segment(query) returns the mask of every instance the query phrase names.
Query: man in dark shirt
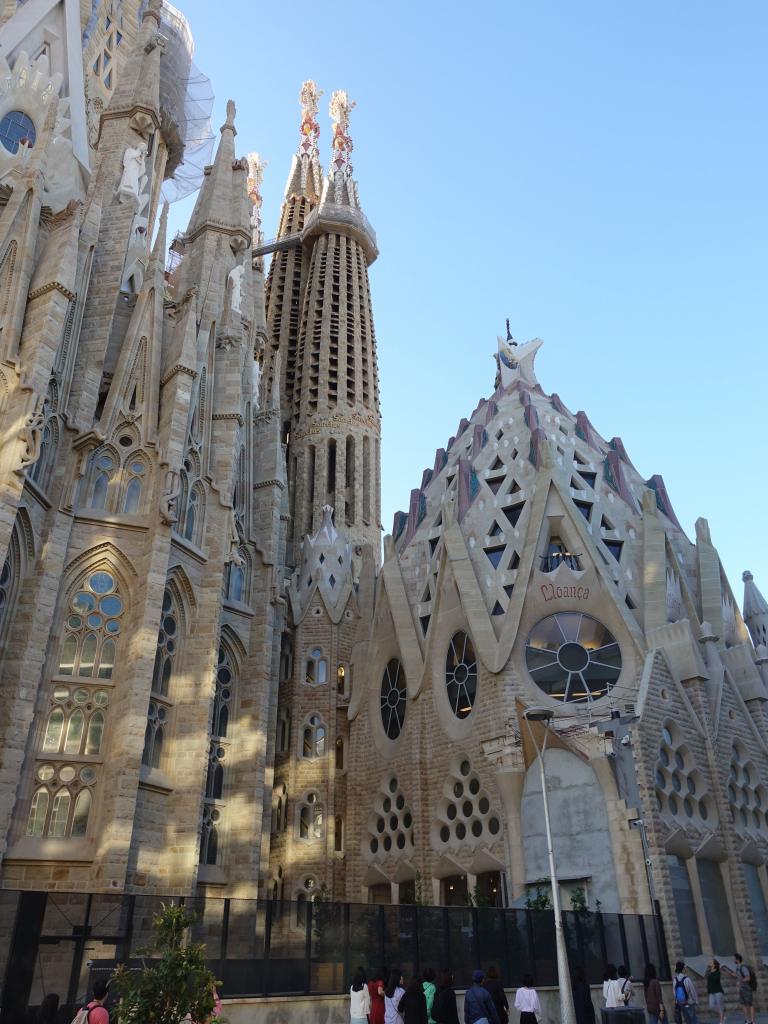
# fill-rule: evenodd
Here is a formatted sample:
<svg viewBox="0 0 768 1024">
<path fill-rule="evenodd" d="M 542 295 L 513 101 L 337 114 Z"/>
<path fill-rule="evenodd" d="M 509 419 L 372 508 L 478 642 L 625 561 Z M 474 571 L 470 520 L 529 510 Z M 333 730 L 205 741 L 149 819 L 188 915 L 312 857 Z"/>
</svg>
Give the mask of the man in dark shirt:
<svg viewBox="0 0 768 1024">
<path fill-rule="evenodd" d="M 465 992 L 464 1003 L 464 1024 L 477 1024 L 482 1021 L 486 1021 L 490 1024 L 501 1024 L 494 1004 L 490 994 L 482 985 L 484 974 L 482 970 L 475 970 L 473 974 L 473 985 Z"/>
</svg>

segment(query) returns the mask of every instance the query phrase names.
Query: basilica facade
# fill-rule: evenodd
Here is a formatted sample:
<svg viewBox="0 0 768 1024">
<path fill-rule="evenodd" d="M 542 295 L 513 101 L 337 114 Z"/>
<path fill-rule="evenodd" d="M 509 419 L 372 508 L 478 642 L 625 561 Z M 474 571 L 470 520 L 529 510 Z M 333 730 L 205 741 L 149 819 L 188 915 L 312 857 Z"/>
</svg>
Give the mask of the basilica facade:
<svg viewBox="0 0 768 1024">
<path fill-rule="evenodd" d="M 275 239 L 263 241 L 259 156 L 241 152 L 231 101 L 187 228 L 171 240 L 165 201 L 186 178 L 203 119 L 188 24 L 166 0 L 3 0 L 0 16 L 0 881 L 5 889 L 224 896 L 292 901 L 300 908 L 319 894 L 356 902 L 521 906 L 548 873 L 537 755 L 543 743 L 563 903 L 614 912 L 663 914 L 670 952 L 692 960 L 739 949 L 755 964 L 768 952 L 768 605 L 747 572 L 741 610 L 703 518 L 687 538 L 661 476 L 641 474 L 618 436 L 603 437 L 584 411 L 571 411 L 536 379 L 539 342 L 498 338 L 496 381 L 434 457 L 381 545 L 379 385 L 369 271 L 379 252 L 352 173 L 349 97 L 332 93 L 327 154 L 321 150 L 320 89 L 311 81 L 301 87 L 297 140 Z"/>
</svg>

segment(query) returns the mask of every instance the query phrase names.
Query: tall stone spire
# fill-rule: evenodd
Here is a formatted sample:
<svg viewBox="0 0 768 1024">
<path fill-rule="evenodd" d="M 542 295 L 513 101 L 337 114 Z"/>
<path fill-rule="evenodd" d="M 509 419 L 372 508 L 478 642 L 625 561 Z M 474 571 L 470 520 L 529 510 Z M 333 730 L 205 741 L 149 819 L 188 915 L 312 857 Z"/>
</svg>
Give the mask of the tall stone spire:
<svg viewBox="0 0 768 1024">
<path fill-rule="evenodd" d="M 349 114 L 354 105 L 344 91 L 334 93 L 329 107 L 333 123 L 333 156 L 320 201 L 305 220 L 302 233 L 303 249 L 309 256 L 297 347 L 290 410 L 289 478 L 291 482 L 293 541 L 319 528 L 324 504 L 334 506 L 337 526 L 356 544 L 370 543 L 378 561 L 380 540 L 380 418 L 375 339 L 367 268 L 378 256 L 375 235 L 360 207 L 356 182 L 352 178 Z"/>
<path fill-rule="evenodd" d="M 322 171 L 319 159 L 318 143 L 320 132 L 317 116 L 319 99 L 322 95 L 315 82 L 308 80 L 303 83 L 300 93 L 301 118 L 299 144 L 293 159 L 286 186 L 277 236 L 278 240 L 297 239 L 297 245 L 275 251 L 268 275 L 266 289 L 266 314 L 269 340 L 264 359 L 264 388 L 265 404 L 270 404 L 275 375 L 277 350 L 281 353 L 279 364 L 281 380 L 276 385 L 281 393 L 281 404 L 289 413 L 292 403 L 296 364 L 296 348 L 299 331 L 302 281 L 307 264 L 306 255 L 298 240 L 308 215 L 319 201 L 322 187 Z"/>
<path fill-rule="evenodd" d="M 755 646 L 763 645 L 768 647 L 768 603 L 754 582 L 753 574 L 749 571 L 743 571 L 742 578 L 745 585 L 744 591 L 743 616 Z"/>
</svg>

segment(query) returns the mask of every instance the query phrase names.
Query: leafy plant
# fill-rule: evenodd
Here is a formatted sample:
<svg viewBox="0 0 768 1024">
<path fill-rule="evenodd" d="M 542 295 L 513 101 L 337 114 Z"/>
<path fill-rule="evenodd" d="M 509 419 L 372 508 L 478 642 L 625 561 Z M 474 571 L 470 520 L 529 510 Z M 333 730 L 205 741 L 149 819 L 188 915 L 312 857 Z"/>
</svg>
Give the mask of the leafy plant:
<svg viewBox="0 0 768 1024">
<path fill-rule="evenodd" d="M 550 882 L 546 879 L 538 879 L 532 884 L 536 887 L 534 893 L 529 888 L 525 903 L 526 908 L 530 910 L 548 910 L 552 909 Z"/>
<path fill-rule="evenodd" d="M 143 960 L 142 969 L 130 969 L 124 964 L 118 965 L 111 986 L 119 998 L 116 1016 L 120 1024 L 179 1024 L 188 1015 L 195 1022 L 212 1022 L 218 1020 L 214 1016 L 216 986 L 221 984 L 206 966 L 204 943 L 184 943 L 186 930 L 196 921 L 196 916 L 182 906 L 162 904 L 160 911 L 153 920 L 154 939 L 150 947 L 138 951 Z"/>
<path fill-rule="evenodd" d="M 467 894 L 467 905 L 480 909 L 485 909 L 490 908 L 491 904 L 489 899 L 482 891 L 480 885 L 476 883 L 471 892 Z"/>
<path fill-rule="evenodd" d="M 587 902 L 585 890 L 582 886 L 577 886 L 571 891 L 570 898 L 570 905 L 572 910 L 576 912 L 585 912 L 587 909 Z"/>
<path fill-rule="evenodd" d="M 400 903 L 404 905 L 425 906 L 427 902 L 424 897 L 422 877 L 420 871 L 417 870 L 414 877 L 413 884 L 413 895 L 405 895 L 400 899 Z"/>
</svg>

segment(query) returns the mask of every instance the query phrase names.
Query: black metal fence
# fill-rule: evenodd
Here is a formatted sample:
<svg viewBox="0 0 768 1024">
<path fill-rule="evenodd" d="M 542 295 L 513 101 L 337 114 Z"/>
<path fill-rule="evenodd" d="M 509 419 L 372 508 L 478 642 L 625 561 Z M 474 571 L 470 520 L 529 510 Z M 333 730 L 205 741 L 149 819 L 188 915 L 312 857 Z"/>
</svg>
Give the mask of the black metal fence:
<svg viewBox="0 0 768 1024">
<path fill-rule="evenodd" d="M 183 902 L 197 913 L 192 939 L 205 943 L 211 969 L 222 979 L 224 996 L 264 996 L 294 994 L 335 994 L 347 991 L 352 971 L 360 964 L 369 970 L 398 966 L 406 976 L 427 966 L 452 969 L 458 988 L 465 988 L 475 967 L 496 964 L 506 986 L 515 987 L 529 971 L 539 987 L 557 985 L 554 918 L 550 911 L 464 907 L 394 906 L 320 902 L 303 904 L 233 899 L 151 897 L 128 895 L 43 893 L 0 890 L 0 977 L 4 978 L 0 1002 L 0 1024 L 22 1021 L 28 1008 L 38 1006 L 47 992 L 58 992 L 67 1013 L 84 997 L 97 973 L 110 972 L 119 961 L 140 967 L 141 950 L 150 943 L 152 920 L 163 902 Z M 663 980 L 670 974 L 660 917 L 570 911 L 564 914 L 564 928 L 571 968 L 582 966 L 590 983 L 601 982 L 605 963 L 627 964 L 637 977 L 648 962 L 655 963 Z"/>
</svg>

